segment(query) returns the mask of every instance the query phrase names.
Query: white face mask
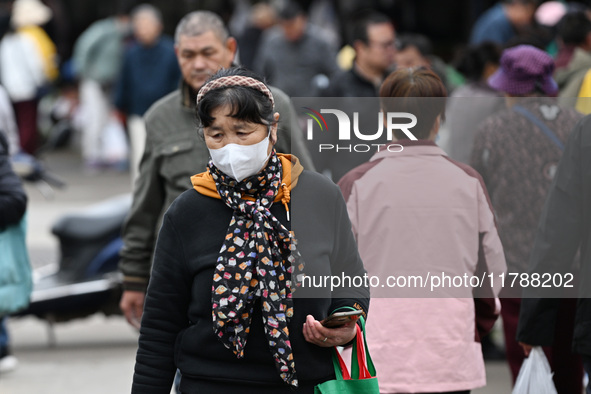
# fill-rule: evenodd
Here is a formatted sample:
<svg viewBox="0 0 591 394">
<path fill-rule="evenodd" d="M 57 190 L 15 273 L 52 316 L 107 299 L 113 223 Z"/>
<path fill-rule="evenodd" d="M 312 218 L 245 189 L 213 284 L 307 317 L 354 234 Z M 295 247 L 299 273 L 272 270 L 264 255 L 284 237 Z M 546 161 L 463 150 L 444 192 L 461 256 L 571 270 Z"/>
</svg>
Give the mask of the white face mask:
<svg viewBox="0 0 591 394">
<path fill-rule="evenodd" d="M 267 137 L 258 143 L 250 145 L 228 144 L 221 148 L 217 149 L 208 149 L 214 165 L 221 171 L 239 181 L 241 181 L 248 177 L 258 173 L 264 166 L 270 156 L 267 152 L 269 145 L 269 134 Z"/>
</svg>

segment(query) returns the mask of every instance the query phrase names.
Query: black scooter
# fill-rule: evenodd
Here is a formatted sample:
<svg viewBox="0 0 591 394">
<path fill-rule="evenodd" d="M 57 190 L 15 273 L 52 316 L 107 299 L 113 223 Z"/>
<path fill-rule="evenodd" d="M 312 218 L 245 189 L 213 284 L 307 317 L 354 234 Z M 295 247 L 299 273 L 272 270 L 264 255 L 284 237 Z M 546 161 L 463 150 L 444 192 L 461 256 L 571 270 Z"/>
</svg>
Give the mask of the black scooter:
<svg viewBox="0 0 591 394">
<path fill-rule="evenodd" d="M 119 250 L 122 246 L 121 231 L 124 220 L 131 208 L 131 195 L 122 195 L 88 207 L 83 213 L 67 214 L 60 218 L 52 227 L 52 233 L 59 239 L 60 255 L 59 262 L 52 272 L 42 272 L 44 268 L 34 271 L 34 286 L 29 307 L 16 316 L 33 315 L 48 322 L 50 346 L 55 344 L 54 324 L 88 316 L 100 312 L 106 315 L 121 314 L 118 304 L 122 291 L 122 279 L 118 271 Z"/>
</svg>

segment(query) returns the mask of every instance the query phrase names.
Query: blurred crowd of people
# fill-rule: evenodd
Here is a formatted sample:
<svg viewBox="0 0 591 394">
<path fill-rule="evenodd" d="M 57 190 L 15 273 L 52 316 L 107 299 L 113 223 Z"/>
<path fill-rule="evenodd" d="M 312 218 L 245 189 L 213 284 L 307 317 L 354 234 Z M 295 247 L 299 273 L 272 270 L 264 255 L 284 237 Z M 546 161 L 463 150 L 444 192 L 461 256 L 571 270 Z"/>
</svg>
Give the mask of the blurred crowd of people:
<svg viewBox="0 0 591 394">
<path fill-rule="evenodd" d="M 406 195 L 407 203 L 431 205 L 437 176 L 452 177 L 463 191 L 474 186 L 475 194 L 466 197 L 466 206 L 478 199 L 477 209 L 487 214 L 486 231 L 466 232 L 466 238 L 489 242 L 483 249 L 500 273 L 505 260 L 509 272 L 523 274 L 545 262 L 554 234 L 547 234 L 543 223 L 555 223 L 545 196 L 554 197 L 559 210 L 571 200 L 590 210 L 578 197 L 564 198 L 556 188 L 571 196 L 580 190 L 569 183 L 567 165 L 577 169 L 577 162 L 561 163 L 561 155 L 575 155 L 580 134 L 591 106 L 591 7 L 579 2 L 527 0 L 501 0 L 477 18 L 466 43 L 457 43 L 458 51 L 444 60 L 430 38 L 418 31 L 399 31 L 389 15 L 357 4 L 345 26 L 339 26 L 332 1 L 239 1 L 227 29 L 213 13 L 190 14 L 178 24 L 174 38 L 165 35 L 162 12 L 153 5 L 124 2 L 112 16 L 95 21 L 76 39 L 71 59 L 58 59 L 56 46 L 44 28 L 54 11 L 40 0 L 13 0 L 0 43 L 0 132 L 5 133 L 11 156 L 23 152 L 38 156 L 62 131 L 79 144 L 86 171 L 94 173 L 107 169 L 130 170 L 134 184 L 134 204 L 123 232 L 124 244 L 120 268 L 126 278 L 121 306 L 129 322 L 139 327 L 157 237 L 164 212 L 189 185 L 189 175 L 205 170 L 209 157 L 207 148 L 197 135 L 194 108 L 198 90 L 219 69 L 243 65 L 265 78 L 281 118 L 276 119 L 277 151 L 296 154 L 304 167 L 325 174 L 343 189 L 357 240 L 380 238 L 374 225 L 360 232 L 351 205 L 369 206 L 374 203 L 353 193 L 353 184 L 379 165 L 373 154 L 359 155 L 345 163 L 310 150 L 304 141 L 304 120 L 294 109 L 289 97 L 358 98 L 411 97 L 439 97 L 448 101 L 433 117 L 408 165 L 434 178 L 420 185 L 426 190 L 419 196 Z M 493 342 L 484 338 L 493 325 L 479 334 L 485 358 L 496 351 L 509 362 L 513 383 L 532 345 L 543 345 L 553 370 L 558 393 L 580 394 L 583 388 L 583 364 L 589 365 L 587 326 L 591 320 L 572 299 L 560 298 L 550 305 L 541 306 L 503 288 L 499 304 L 488 305 L 488 314 L 502 316 L 504 340 Z M 424 376 L 417 373 L 413 379 L 396 379 L 404 365 L 389 364 L 392 376 L 382 379 L 384 392 L 431 392 L 445 386 L 414 384 Z M 484 372 L 474 367 L 473 382 L 464 376 L 444 387 L 459 393 L 482 386 Z M 397 352 L 402 344 L 393 341 L 377 352 L 386 366 L 389 352 Z M 422 309 L 428 319 L 441 305 L 416 306 L 411 302 L 400 310 Z M 426 89 L 410 92 L 396 91 L 400 85 L 424 82 Z M 446 209 L 453 210 L 455 194 L 442 186 Z M 422 168 L 428 154 L 447 158 Z M 574 237 L 583 237 L 588 225 L 580 224 Z M 582 266 L 588 266 L 589 255 L 579 255 Z M 571 342 L 584 355 L 583 359 L 571 350 Z M 574 258 L 578 244 L 564 253 Z M 469 359 L 482 362 L 480 350 Z M 362 260 L 370 252 L 359 247 Z M 449 316 L 441 309 L 441 323 Z M 411 251 L 413 242 L 401 242 Z M 375 341 L 386 342 L 382 332 Z M 541 312 L 553 315 L 540 320 Z M 395 329 L 409 330 L 408 323 Z M 410 181 L 402 176 L 397 184 Z M 65 121 L 66 129 L 55 127 Z M 541 327 L 539 320 L 553 328 Z M 404 220 L 394 215 L 392 222 Z M 366 266 L 370 274 L 373 261 Z"/>
<path fill-rule="evenodd" d="M 265 76 L 268 81 L 291 97 L 375 97 L 381 83 L 387 74 L 398 67 L 426 66 L 434 70 L 443 81 L 450 95 L 467 95 L 468 89 L 482 85 L 482 91 L 489 90 L 485 83 L 477 83 L 494 69 L 496 55 L 503 47 L 527 43 L 548 51 L 556 60 L 558 82 L 565 100 L 572 102 L 582 88 L 591 89 L 591 77 L 583 84 L 589 56 L 584 32 L 586 16 L 584 4 L 547 1 L 502 1 L 481 15 L 474 25 L 468 42 L 455 44 L 455 53 L 446 52 L 443 60 L 430 38 L 420 32 L 397 31 L 390 15 L 377 12 L 360 2 L 338 9 L 329 1 L 290 2 L 276 0 L 272 1 L 236 1 L 229 23 L 230 31 L 237 38 L 238 49 L 237 62 Z M 120 1 L 113 16 L 93 22 L 75 41 L 68 59 L 61 58 L 52 37 L 45 32 L 55 12 L 40 0 L 18 0 L 3 3 L 2 86 L 6 91 L 13 106 L 21 150 L 33 155 L 48 142 L 55 142 L 56 123 L 67 118 L 68 131 L 76 130 L 86 166 L 90 171 L 107 167 L 136 169 L 140 159 L 145 131 L 141 118 L 151 104 L 175 89 L 180 81 L 180 71 L 175 61 L 173 41 L 164 34 L 162 13 L 155 6 L 132 1 Z M 342 8 L 350 14 L 345 22 L 339 22 Z M 474 79 L 479 67 L 487 67 L 479 78 Z M 474 60 L 469 57 L 492 56 L 491 60 Z M 16 145 L 16 134 L 11 130 L 10 144 Z M 584 100 L 575 104 L 584 111 Z M 566 13 L 570 21 L 559 22 Z M 478 61 L 486 61 L 486 66 L 477 65 Z M 484 43 L 488 49 L 478 47 Z"/>
<path fill-rule="evenodd" d="M 485 41 L 489 51 L 500 51 L 503 47 L 527 43 L 546 50 L 556 58 L 557 78 L 563 95 L 570 100 L 591 83 L 582 84 L 587 64 L 587 44 L 584 36 L 585 8 L 584 4 L 547 1 L 502 1 L 481 15 L 474 25 L 468 43 L 456 42 L 457 54 L 446 53 L 447 62 L 439 56 L 430 38 L 420 32 L 397 31 L 390 16 L 376 11 L 360 2 L 337 7 L 329 1 L 274 1 L 237 1 L 228 22 L 231 33 L 236 37 L 238 46 L 237 62 L 265 76 L 268 81 L 291 97 L 375 97 L 381 83 L 387 74 L 398 67 L 426 66 L 434 70 L 443 81 L 450 95 L 461 95 L 478 82 L 474 78 L 476 62 L 465 57 L 488 56 L 481 47 L 480 54 L 473 53 Z M 20 146 L 20 150 L 34 155 L 45 143 L 55 141 L 55 124 L 66 118 L 71 130 L 80 131 L 78 141 L 88 170 L 108 167 L 136 169 L 141 156 L 145 131 L 141 118 L 151 104 L 178 87 L 180 75 L 171 38 L 162 33 L 164 27 L 162 13 L 155 6 L 134 1 L 119 1 L 114 15 L 94 22 L 75 41 L 69 59 L 59 58 L 58 49 L 48 29 L 55 11 L 41 0 L 17 0 L 3 3 L 1 60 L 2 68 L 1 83 L 12 103 L 18 132 L 9 131 L 11 144 Z M 490 73 L 496 60 L 485 59 L 487 70 L 482 72 Z M 572 20 L 559 23 L 566 12 Z M 350 14 L 344 22 L 340 16 L 345 11 Z"/>
</svg>

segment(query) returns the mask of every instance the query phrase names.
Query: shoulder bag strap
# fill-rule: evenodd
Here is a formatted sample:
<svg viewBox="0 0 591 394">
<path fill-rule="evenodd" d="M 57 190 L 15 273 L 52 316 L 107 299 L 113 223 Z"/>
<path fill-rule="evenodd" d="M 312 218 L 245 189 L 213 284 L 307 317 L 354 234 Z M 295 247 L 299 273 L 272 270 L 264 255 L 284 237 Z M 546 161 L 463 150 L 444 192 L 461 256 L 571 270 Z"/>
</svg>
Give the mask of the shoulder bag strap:
<svg viewBox="0 0 591 394">
<path fill-rule="evenodd" d="M 518 105 L 514 105 L 512 109 L 525 117 L 537 126 L 538 126 L 543 133 L 562 151 L 564 150 L 564 145 L 552 130 L 542 121 L 531 112 L 523 107 Z"/>
</svg>

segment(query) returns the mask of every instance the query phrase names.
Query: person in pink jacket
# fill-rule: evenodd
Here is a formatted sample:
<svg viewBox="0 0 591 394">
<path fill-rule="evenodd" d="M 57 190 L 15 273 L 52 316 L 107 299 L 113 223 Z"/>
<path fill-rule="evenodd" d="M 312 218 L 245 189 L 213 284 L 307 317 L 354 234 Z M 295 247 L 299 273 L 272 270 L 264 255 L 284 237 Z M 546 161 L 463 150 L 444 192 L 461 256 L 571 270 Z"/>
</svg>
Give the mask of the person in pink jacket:
<svg viewBox="0 0 591 394">
<path fill-rule="evenodd" d="M 389 75 L 380 88 L 380 101 L 386 124 L 388 112 L 408 112 L 416 117 L 416 125 L 405 132 L 395 129 L 392 143 L 383 147 L 367 162 L 349 172 L 339 183 L 344 195 L 361 256 L 366 267 L 372 288 L 372 302 L 368 313 L 367 336 L 370 353 L 375 361 L 381 393 L 467 393 L 471 390 L 487 385 L 480 339 L 490 331 L 500 311 L 500 304 L 497 298 L 506 264 L 487 191 L 479 174 L 469 166 L 452 160 L 434 142 L 445 111 L 446 90 L 438 76 L 428 69 L 398 69 Z"/>
</svg>

